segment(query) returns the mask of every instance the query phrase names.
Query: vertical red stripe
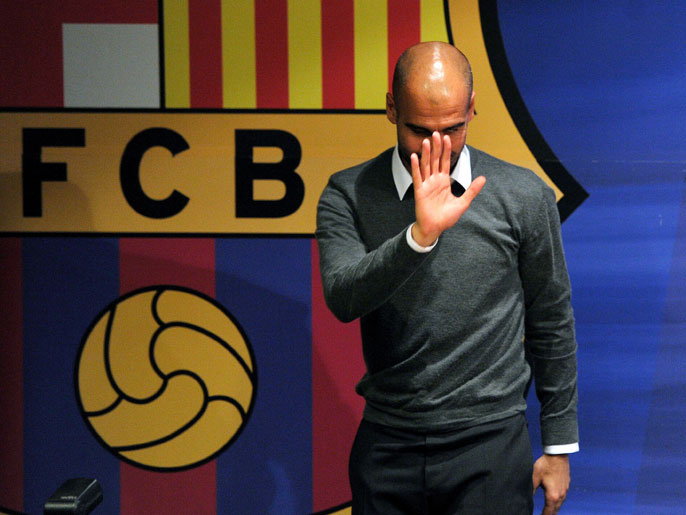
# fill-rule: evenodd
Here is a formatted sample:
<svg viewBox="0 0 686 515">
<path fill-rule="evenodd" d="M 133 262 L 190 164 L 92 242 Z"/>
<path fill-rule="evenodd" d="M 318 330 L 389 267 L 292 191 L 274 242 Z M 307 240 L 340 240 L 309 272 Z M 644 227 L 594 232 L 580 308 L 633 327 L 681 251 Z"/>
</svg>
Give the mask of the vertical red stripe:
<svg viewBox="0 0 686 515">
<path fill-rule="evenodd" d="M 215 254 L 214 239 L 158 238 L 154 239 L 132 238 L 120 240 L 120 290 L 122 294 L 141 287 L 160 284 L 168 284 L 188 287 L 214 297 L 215 291 L 215 273 L 214 264 Z M 202 466 L 179 472 L 165 473 L 148 471 L 123 463 L 121 467 L 121 515 L 147 513 L 184 514 L 216 514 L 216 462 L 212 461 Z"/>
<path fill-rule="evenodd" d="M 190 70 L 190 100 L 192 108 L 221 108 L 223 104 L 222 77 L 222 39 L 221 16 L 221 0 L 189 0 L 189 48 Z"/>
<path fill-rule="evenodd" d="M 354 90 L 354 5 L 353 0 L 322 0 L 321 5 L 322 27 L 322 66 L 323 70 L 322 83 L 323 90 L 322 95 L 323 109 L 354 109 L 355 105 Z"/>
<path fill-rule="evenodd" d="M 313 511 L 320 511 L 349 501 L 351 496 L 347 471 L 349 453 L 363 410 L 364 402 L 354 391 L 355 385 L 363 375 L 365 368 L 362 356 L 359 323 L 344 324 L 336 320 L 325 304 L 319 270 L 319 258 L 316 241 L 312 242 L 312 352 L 313 402 L 312 406 L 313 428 Z"/>
<path fill-rule="evenodd" d="M 419 42 L 421 38 L 420 13 L 421 11 L 420 0 L 388 0 L 388 82 L 389 92 L 392 88 L 392 80 L 395 64 L 398 58 L 406 48 Z"/>
<path fill-rule="evenodd" d="M 0 412 L 2 419 L 0 427 L 0 505 L 19 511 L 23 510 L 23 416 L 22 309 L 21 238 L 0 238 L 0 314 L 0 338 L 2 353 L 0 360 Z"/>
<path fill-rule="evenodd" d="M 23 2 L 9 2 L 3 8 L 0 37 L 0 106 L 63 107 L 64 101 L 62 67 L 62 43 L 60 18 L 57 4 L 40 7 L 41 1 L 35 0 Z"/>
<path fill-rule="evenodd" d="M 257 108 L 289 108 L 288 69 L 288 49 L 287 0 L 255 0 L 256 78 Z"/>
<path fill-rule="evenodd" d="M 158 11 L 158 0 L 124 0 L 116 2 L 94 2 L 90 0 L 67 0 L 59 2 L 46 2 L 42 0 L 24 0 L 17 2 L 3 2 L 0 38 L 0 106 L 59 107 L 64 103 L 62 66 L 62 23 L 157 23 Z"/>
</svg>

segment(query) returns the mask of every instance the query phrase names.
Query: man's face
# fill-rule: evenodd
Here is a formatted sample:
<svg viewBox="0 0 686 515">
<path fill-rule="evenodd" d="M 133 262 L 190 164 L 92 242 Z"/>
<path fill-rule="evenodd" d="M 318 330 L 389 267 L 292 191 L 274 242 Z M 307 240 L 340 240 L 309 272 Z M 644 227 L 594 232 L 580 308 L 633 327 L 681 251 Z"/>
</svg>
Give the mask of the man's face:
<svg viewBox="0 0 686 515">
<path fill-rule="evenodd" d="M 411 171 L 410 156 L 414 151 L 420 158 L 422 141 L 427 138 L 431 139 L 431 134 L 437 130 L 441 136 L 448 135 L 451 140 L 451 169 L 455 166 L 466 140 L 467 126 L 474 116 L 474 92 L 469 99 L 467 87 L 457 88 L 457 92 L 451 96 L 446 95 L 439 101 L 426 95 L 416 94 L 411 91 L 405 90 L 396 101 L 391 94 L 387 94 L 387 118 L 397 127 L 397 136 L 400 158 L 408 172 Z"/>
</svg>

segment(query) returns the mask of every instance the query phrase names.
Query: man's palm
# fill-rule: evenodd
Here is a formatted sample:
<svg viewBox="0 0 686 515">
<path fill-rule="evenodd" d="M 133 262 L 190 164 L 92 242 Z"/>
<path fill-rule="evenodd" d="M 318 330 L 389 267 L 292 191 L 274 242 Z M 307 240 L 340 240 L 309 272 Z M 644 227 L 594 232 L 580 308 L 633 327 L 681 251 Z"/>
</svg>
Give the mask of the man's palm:
<svg viewBox="0 0 686 515">
<path fill-rule="evenodd" d="M 450 165 L 451 145 L 449 136 L 442 137 L 435 131 L 430 142 L 428 138 L 423 141 L 421 161 L 415 152 L 411 156 L 411 162 L 415 202 L 416 223 L 412 230 L 413 238 L 421 245 L 429 245 L 435 241 L 443 231 L 454 225 L 469 207 L 472 201 L 481 190 L 486 182 L 485 177 L 477 177 L 461 197 L 455 197 L 451 190 Z"/>
</svg>

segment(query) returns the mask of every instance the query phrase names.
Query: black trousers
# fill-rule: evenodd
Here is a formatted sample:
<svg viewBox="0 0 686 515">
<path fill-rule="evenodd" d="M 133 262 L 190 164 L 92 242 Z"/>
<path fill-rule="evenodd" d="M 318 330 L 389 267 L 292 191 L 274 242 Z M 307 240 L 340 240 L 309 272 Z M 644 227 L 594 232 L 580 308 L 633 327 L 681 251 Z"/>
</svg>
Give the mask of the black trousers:
<svg viewBox="0 0 686 515">
<path fill-rule="evenodd" d="M 349 473 L 352 495 L 352 515 L 380 514 L 385 515 L 402 514 L 531 515 L 533 511 L 532 477 L 533 457 L 525 417 L 521 414 L 502 420 L 457 431 L 430 434 L 414 433 L 375 424 L 363 420 L 358 430 L 350 456 Z"/>
</svg>

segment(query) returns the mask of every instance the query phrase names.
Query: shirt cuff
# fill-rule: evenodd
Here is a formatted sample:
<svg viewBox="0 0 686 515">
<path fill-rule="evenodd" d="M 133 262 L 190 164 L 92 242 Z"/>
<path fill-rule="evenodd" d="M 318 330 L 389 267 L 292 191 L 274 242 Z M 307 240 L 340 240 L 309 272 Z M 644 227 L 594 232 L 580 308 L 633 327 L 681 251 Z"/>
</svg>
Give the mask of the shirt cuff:
<svg viewBox="0 0 686 515">
<path fill-rule="evenodd" d="M 414 223 L 407 228 L 406 234 L 406 239 L 409 246 L 415 251 L 419 253 L 428 253 L 436 246 L 438 239 L 431 245 L 426 247 L 418 244 L 413 238 L 411 234 L 411 230 Z"/>
<path fill-rule="evenodd" d="M 552 455 L 565 454 L 569 454 L 579 452 L 579 443 L 574 443 L 570 444 L 543 446 L 543 453 Z"/>
</svg>

